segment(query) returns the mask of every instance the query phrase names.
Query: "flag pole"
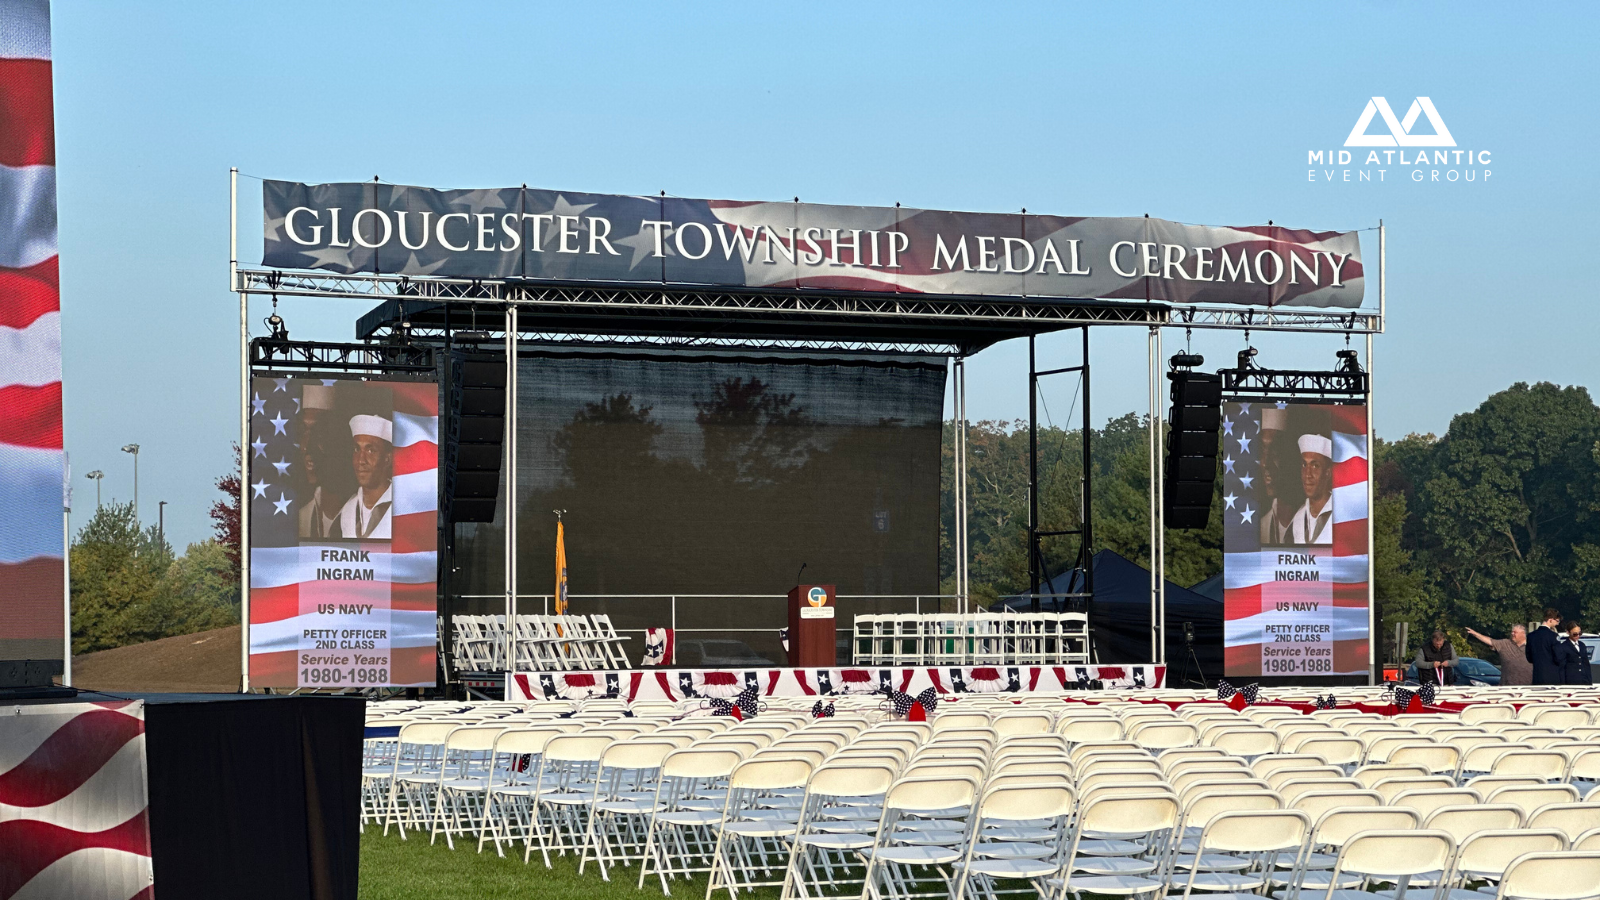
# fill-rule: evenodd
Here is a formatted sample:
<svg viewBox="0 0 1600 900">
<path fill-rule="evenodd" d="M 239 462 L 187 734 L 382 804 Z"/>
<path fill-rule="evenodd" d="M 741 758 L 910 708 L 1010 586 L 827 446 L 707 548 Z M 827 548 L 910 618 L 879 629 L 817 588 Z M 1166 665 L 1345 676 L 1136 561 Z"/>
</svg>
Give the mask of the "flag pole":
<svg viewBox="0 0 1600 900">
<path fill-rule="evenodd" d="M 241 692 L 250 693 L 250 580 L 248 479 L 246 475 L 248 458 L 243 455 L 243 450 L 249 443 L 250 378 L 249 373 L 248 293 L 240 289 L 237 277 L 238 243 L 237 218 L 237 198 L 238 168 L 233 166 L 230 170 L 230 243 L 229 288 L 239 294 L 240 383 L 241 401 L 240 405 L 239 530 L 241 657 Z"/>
<path fill-rule="evenodd" d="M 511 676 L 515 669 L 517 586 L 516 538 L 517 534 L 516 493 L 516 397 L 518 325 L 516 306 L 508 301 L 506 306 L 504 332 L 506 364 L 504 467 L 506 492 L 505 529 L 505 618 L 506 640 L 505 649 L 506 686 L 504 696 L 509 696 Z"/>
</svg>

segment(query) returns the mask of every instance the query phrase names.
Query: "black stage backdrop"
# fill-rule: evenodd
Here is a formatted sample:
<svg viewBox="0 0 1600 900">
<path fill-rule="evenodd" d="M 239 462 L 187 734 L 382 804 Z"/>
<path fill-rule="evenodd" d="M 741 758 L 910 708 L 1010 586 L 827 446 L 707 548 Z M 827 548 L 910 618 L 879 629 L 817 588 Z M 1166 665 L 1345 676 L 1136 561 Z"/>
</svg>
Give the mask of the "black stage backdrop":
<svg viewBox="0 0 1600 900">
<path fill-rule="evenodd" d="M 357 894 L 359 854 L 359 797 L 365 701 L 355 698 L 177 694 L 141 695 L 145 702 L 150 821 L 156 896 L 166 900 L 287 900 L 354 900 Z"/>
<path fill-rule="evenodd" d="M 550 594 L 554 588 L 555 509 L 564 509 L 571 594 L 784 594 L 804 562 L 806 583 L 833 583 L 842 594 L 936 595 L 938 587 L 940 445 L 946 363 L 940 358 L 916 356 L 817 356 L 724 353 L 580 352 L 552 349 L 527 355 L 519 363 L 519 584 L 522 594 Z M 457 612 L 499 612 L 502 604 L 504 494 L 496 523 L 459 526 L 454 595 L 467 595 Z M 785 619 L 782 603 L 758 604 L 680 600 L 678 628 L 781 627 Z M 669 626 L 664 605 L 643 600 L 594 606 L 574 600 L 574 612 L 606 611 L 622 629 Z"/>
</svg>

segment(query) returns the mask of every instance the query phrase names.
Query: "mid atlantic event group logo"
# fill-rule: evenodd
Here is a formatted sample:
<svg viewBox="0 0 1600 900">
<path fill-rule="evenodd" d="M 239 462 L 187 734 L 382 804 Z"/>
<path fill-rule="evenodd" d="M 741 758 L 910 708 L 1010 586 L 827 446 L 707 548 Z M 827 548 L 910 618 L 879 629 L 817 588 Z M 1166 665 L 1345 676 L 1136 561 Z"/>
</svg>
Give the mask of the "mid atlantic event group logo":
<svg viewBox="0 0 1600 900">
<path fill-rule="evenodd" d="M 1415 97 L 1403 118 L 1397 116 L 1385 97 L 1370 97 L 1342 146 L 1350 149 L 1308 150 L 1308 182 L 1364 182 L 1385 183 L 1395 180 L 1423 183 L 1476 183 L 1490 179 L 1491 151 L 1479 149 L 1459 149 L 1456 141 L 1430 97 Z M 1426 127 L 1419 127 L 1419 119 L 1426 121 Z"/>
</svg>

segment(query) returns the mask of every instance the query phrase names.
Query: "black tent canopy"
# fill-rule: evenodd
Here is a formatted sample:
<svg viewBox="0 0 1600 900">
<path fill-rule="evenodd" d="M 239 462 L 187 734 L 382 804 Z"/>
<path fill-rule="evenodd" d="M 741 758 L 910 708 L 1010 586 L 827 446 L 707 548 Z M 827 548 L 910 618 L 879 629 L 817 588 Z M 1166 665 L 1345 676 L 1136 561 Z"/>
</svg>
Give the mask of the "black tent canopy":
<svg viewBox="0 0 1600 900">
<path fill-rule="evenodd" d="M 1149 571 L 1110 550 L 1101 550 L 1093 555 L 1094 593 L 1087 610 L 1099 664 L 1150 663 L 1151 607 Z M 1184 622 L 1194 624 L 1194 651 L 1204 677 L 1213 681 L 1223 673 L 1223 602 L 1168 581 L 1166 585 L 1165 657 L 1169 668 L 1168 685 L 1178 688 L 1188 654 L 1183 635 Z M 1035 587 L 1040 595 L 1081 592 L 1081 573 L 1063 573 Z M 1031 608 L 1032 597 L 1026 594 L 1006 597 L 991 606 L 991 610 L 1025 611 Z M 1187 679 L 1199 680 L 1191 660 Z M 1052 601 L 1043 599 L 1046 609 Z"/>
</svg>

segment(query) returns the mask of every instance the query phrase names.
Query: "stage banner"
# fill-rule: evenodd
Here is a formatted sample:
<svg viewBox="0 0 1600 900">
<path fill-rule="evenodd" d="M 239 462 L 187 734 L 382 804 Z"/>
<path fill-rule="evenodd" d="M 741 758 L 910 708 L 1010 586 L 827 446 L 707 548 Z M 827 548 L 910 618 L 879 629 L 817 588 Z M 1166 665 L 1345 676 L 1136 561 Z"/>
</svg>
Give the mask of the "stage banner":
<svg viewBox="0 0 1600 900">
<path fill-rule="evenodd" d="M 1227 677 L 1273 675 L 1317 676 L 1366 674 L 1368 663 L 1368 443 L 1365 406 L 1323 403 L 1226 401 L 1223 405 L 1221 465 L 1223 476 L 1225 668 Z"/>
<path fill-rule="evenodd" d="M 62 410 L 62 374 L 50 16 L 48 0 L 0 0 L 0 660 L 38 660 L 60 674 L 65 651 L 63 507 L 67 505 Z"/>
<path fill-rule="evenodd" d="M 0 896 L 11 898 L 149 898 L 154 896 L 145 731 L 145 705 L 143 700 L 104 700 L 96 702 L 11 705 L 0 719 Z"/>
<path fill-rule="evenodd" d="M 333 379 L 257 375 L 252 381 L 249 460 L 250 514 L 250 679 L 253 687 L 320 687 L 431 686 L 435 683 L 439 385 L 432 381 Z"/>
<path fill-rule="evenodd" d="M 595 194 L 522 188 L 447 191 L 370 182 L 311 185 L 270 180 L 263 183 L 265 267 L 395 275 L 892 292 L 1342 308 L 1360 307 L 1365 283 L 1358 233 L 1299 230 L 1275 225 L 1212 227 L 1148 218 L 1074 217 Z"/>
</svg>

